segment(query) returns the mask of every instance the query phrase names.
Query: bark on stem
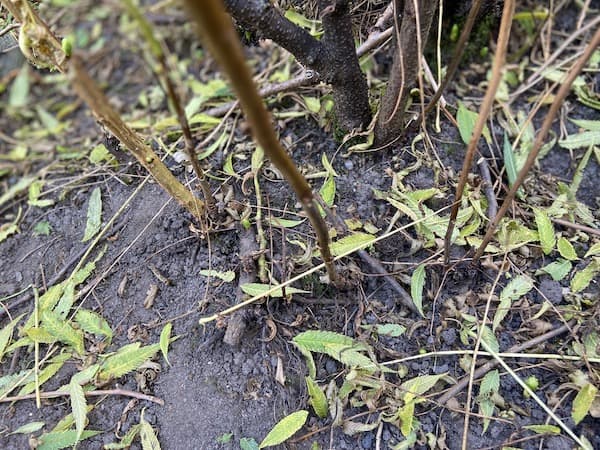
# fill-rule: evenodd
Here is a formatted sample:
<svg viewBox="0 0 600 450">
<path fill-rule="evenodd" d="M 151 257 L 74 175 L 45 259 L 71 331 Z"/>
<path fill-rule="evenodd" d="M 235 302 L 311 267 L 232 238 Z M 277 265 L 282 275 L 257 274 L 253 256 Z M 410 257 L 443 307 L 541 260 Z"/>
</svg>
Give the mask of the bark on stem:
<svg viewBox="0 0 600 450">
<path fill-rule="evenodd" d="M 396 1 L 396 15 L 395 20 L 396 26 L 400 25 L 396 33 L 396 49 L 394 53 L 393 65 L 386 91 L 381 102 L 378 119 L 375 130 L 376 141 L 380 144 L 385 144 L 391 142 L 402 134 L 404 113 L 411 90 L 414 86 L 417 77 L 422 50 L 418 44 L 420 40 L 421 48 L 425 46 L 437 5 L 437 1 L 409 0 L 404 0 L 404 2 Z M 404 3 L 403 10 L 400 9 L 400 3 Z M 414 10 L 417 2 L 419 11 Z M 417 28 L 417 12 L 419 24 Z M 418 29 L 420 33 L 420 39 L 418 39 Z"/>
<path fill-rule="evenodd" d="M 268 0 L 224 0 L 227 9 L 234 19 L 245 28 L 258 33 L 262 37 L 270 39 L 290 52 L 304 66 L 317 72 L 321 80 L 332 85 L 336 115 L 339 125 L 348 131 L 368 124 L 371 116 L 368 98 L 368 88 L 366 79 L 360 68 L 354 45 L 348 0 L 321 0 L 321 4 L 324 8 L 323 23 L 325 33 L 321 41 L 317 40 L 305 30 L 285 18 Z"/>
</svg>

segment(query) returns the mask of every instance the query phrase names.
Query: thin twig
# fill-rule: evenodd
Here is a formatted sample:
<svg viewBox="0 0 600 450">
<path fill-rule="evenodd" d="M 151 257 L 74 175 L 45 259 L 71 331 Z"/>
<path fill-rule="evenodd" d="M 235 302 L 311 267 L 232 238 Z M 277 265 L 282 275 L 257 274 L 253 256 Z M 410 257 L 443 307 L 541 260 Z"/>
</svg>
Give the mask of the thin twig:
<svg viewBox="0 0 600 450">
<path fill-rule="evenodd" d="M 84 394 L 89 397 L 100 396 L 125 396 L 156 403 L 163 406 L 165 401 L 157 397 L 133 391 L 122 389 L 110 389 L 108 390 L 103 390 L 85 391 Z M 0 403 L 5 403 L 24 400 L 35 399 L 36 397 L 36 393 L 31 393 L 33 394 L 19 395 L 0 399 Z M 57 398 L 70 395 L 69 391 L 51 391 L 49 392 L 40 392 L 39 397 L 43 399 Z"/>
<path fill-rule="evenodd" d="M 571 329 L 575 322 L 570 322 L 566 324 L 523 343 L 510 347 L 507 351 L 507 353 L 520 353 L 527 349 L 534 347 L 562 334 Z M 442 405 L 446 404 L 451 399 L 457 395 L 468 385 L 470 377 L 469 376 L 465 376 L 451 388 L 447 390 L 444 394 L 437 398 L 436 402 Z M 477 379 L 481 377 L 498 365 L 497 360 L 490 360 L 478 368 L 473 374 L 473 378 Z"/>
<path fill-rule="evenodd" d="M 574 80 L 581 72 L 596 49 L 600 44 L 600 28 L 598 28 L 582 55 L 568 73 L 552 103 L 539 132 L 536 136 L 534 143 L 523 166 L 505 198 L 503 203 L 498 212 L 489 226 L 480 246 L 474 256 L 472 263 L 475 264 L 482 255 L 487 245 L 490 241 L 500 221 L 506 213 L 512 202 L 517 191 L 522 184 L 534 163 L 556 116 L 566 97 L 569 93 Z"/>
<path fill-rule="evenodd" d="M 450 254 L 450 248 L 452 237 L 461 200 L 467 180 L 475 151 L 488 117 L 491 111 L 497 90 L 503 75 L 502 70 L 505 61 L 511 26 L 515 8 L 515 0 L 505 0 L 497 45 L 496 53 L 494 59 L 492 71 L 492 76 L 490 81 L 480 108 L 476 123 L 475 123 L 463 162 L 461 173 L 457 187 L 450 216 L 449 223 L 445 237 L 445 261 L 448 265 Z"/>
</svg>

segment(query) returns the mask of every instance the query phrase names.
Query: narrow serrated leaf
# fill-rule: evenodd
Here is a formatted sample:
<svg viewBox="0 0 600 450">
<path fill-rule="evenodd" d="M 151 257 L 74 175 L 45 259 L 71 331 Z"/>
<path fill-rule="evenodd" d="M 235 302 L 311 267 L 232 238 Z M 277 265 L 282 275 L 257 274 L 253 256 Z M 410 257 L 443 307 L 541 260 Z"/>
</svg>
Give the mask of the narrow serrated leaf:
<svg viewBox="0 0 600 450">
<path fill-rule="evenodd" d="M 9 435 L 16 434 L 27 434 L 34 433 L 38 431 L 44 427 L 45 423 L 46 422 L 31 422 L 29 423 L 21 426 L 9 434 Z"/>
<path fill-rule="evenodd" d="M 163 328 L 160 335 L 159 343 L 162 354 L 168 365 L 170 366 L 170 363 L 168 359 L 168 350 L 169 346 L 172 327 L 172 322 L 168 322 Z"/>
<path fill-rule="evenodd" d="M 49 433 L 41 435 L 38 439 L 39 443 L 35 450 L 58 450 L 74 446 L 78 442 L 102 433 L 102 431 L 84 430 L 80 437 L 78 439 L 76 430 L 68 430 L 66 431 Z"/>
<path fill-rule="evenodd" d="M 231 271 L 221 271 L 210 269 L 203 269 L 205 270 L 200 270 L 200 275 L 214 277 L 218 278 L 226 282 L 232 282 L 235 278 L 235 272 L 230 270 Z"/>
<path fill-rule="evenodd" d="M 76 436 L 76 442 L 80 439 L 84 430 L 86 423 L 87 409 L 87 405 L 84 392 L 82 387 L 76 380 L 72 380 L 69 384 L 69 392 L 71 404 L 71 407 L 77 433 Z"/>
<path fill-rule="evenodd" d="M 419 265 L 414 271 L 411 277 L 411 297 L 413 302 L 421 316 L 424 317 L 423 308 L 423 291 L 425 283 L 426 276 L 425 265 Z"/>
<path fill-rule="evenodd" d="M 597 242 L 591 246 L 584 256 L 584 258 L 586 258 L 590 256 L 600 255 L 600 242 Z"/>
<path fill-rule="evenodd" d="M 70 323 L 62 319 L 58 314 L 53 311 L 43 311 L 41 315 L 42 319 L 42 328 L 58 340 L 72 347 L 79 355 L 85 354 L 83 331 L 74 329 Z"/>
<path fill-rule="evenodd" d="M 161 450 L 160 444 L 152 426 L 148 422 L 143 419 L 143 413 L 140 422 L 140 434 L 142 445 L 142 450 Z"/>
<path fill-rule="evenodd" d="M 439 380 L 447 375 L 443 372 L 442 374 L 432 375 L 424 375 L 407 380 L 400 385 L 400 389 L 404 394 L 404 401 L 408 402 L 422 395 L 434 387 Z"/>
<path fill-rule="evenodd" d="M 540 243 L 543 252 L 547 255 L 551 252 L 556 244 L 556 238 L 554 228 L 552 223 L 547 214 L 543 211 L 534 207 L 534 211 Z"/>
<path fill-rule="evenodd" d="M 576 425 L 580 423 L 585 417 L 588 413 L 591 407 L 598 390 L 595 386 L 590 383 L 586 383 L 580 390 L 573 401 L 571 416 Z"/>
<path fill-rule="evenodd" d="M 560 427 L 554 425 L 544 424 L 535 424 L 531 425 L 527 425 L 522 428 L 532 431 L 537 434 L 544 434 L 557 435 L 561 433 Z"/>
<path fill-rule="evenodd" d="M 316 414 L 321 418 L 326 418 L 328 410 L 328 406 L 327 399 L 323 391 L 314 380 L 310 377 L 305 377 L 306 382 L 309 396 L 309 402 L 313 408 Z"/>
<path fill-rule="evenodd" d="M 121 438 L 120 442 L 116 443 L 105 444 L 103 448 L 105 450 L 116 450 L 129 449 L 131 446 L 134 440 L 139 433 L 141 426 L 137 424 L 131 427 L 125 435 Z"/>
<path fill-rule="evenodd" d="M 91 193 L 88 205 L 86 227 L 82 242 L 85 242 L 89 240 L 97 234 L 101 227 L 102 206 L 101 193 L 100 188 L 96 187 Z"/>
<path fill-rule="evenodd" d="M 25 313 L 24 313 L 15 318 L 4 327 L 0 331 L 0 363 L 6 349 L 12 337 L 13 332 L 16 325 L 21 319 Z"/>
<path fill-rule="evenodd" d="M 299 410 L 287 416 L 277 423 L 264 439 L 259 446 L 259 448 L 263 448 L 277 445 L 283 443 L 292 436 L 299 430 L 300 430 L 307 420 L 308 415 L 308 411 L 304 410 Z"/>
<path fill-rule="evenodd" d="M 520 298 L 529 292 L 533 287 L 533 282 L 528 276 L 520 275 L 510 281 L 501 292 L 500 297 L 500 301 L 493 320 L 493 330 L 495 331 L 510 309 L 512 302 Z"/>
<path fill-rule="evenodd" d="M 576 273 L 571 281 L 570 286 L 572 292 L 579 292 L 587 288 L 591 281 L 596 278 L 600 271 L 600 259 L 594 258 L 585 268 L 581 270 Z"/>
<path fill-rule="evenodd" d="M 325 204 L 331 207 L 334 203 L 336 190 L 335 180 L 333 176 L 328 176 L 325 181 L 319 192 Z"/>
<path fill-rule="evenodd" d="M 485 375 L 481 381 L 479 395 L 482 396 L 489 396 L 493 394 L 498 392 L 500 384 L 500 378 L 498 370 L 492 370 Z"/>
<path fill-rule="evenodd" d="M 154 344 L 143 347 L 140 347 L 140 343 L 136 342 L 123 347 L 113 355 L 109 357 L 102 363 L 99 375 L 99 379 L 105 381 L 112 378 L 117 378 L 127 373 L 136 369 L 158 352 L 160 348 L 158 344 Z"/>
<path fill-rule="evenodd" d="M 334 256 L 338 256 L 347 254 L 352 252 L 366 247 L 368 243 L 372 242 L 376 237 L 367 233 L 357 232 L 336 241 L 332 243 L 330 248 L 331 252 Z"/>
<path fill-rule="evenodd" d="M 572 263 L 565 259 L 560 258 L 555 261 L 539 269 L 534 273 L 537 275 L 544 273 L 550 275 L 555 281 L 559 281 L 563 279 L 571 271 L 572 267 Z"/>
<path fill-rule="evenodd" d="M 564 139 L 558 142 L 561 147 L 572 150 L 578 148 L 587 148 L 591 146 L 600 145 L 600 131 L 585 131 L 577 134 L 569 135 Z"/>
<path fill-rule="evenodd" d="M 271 290 L 274 286 L 268 284 L 254 283 L 247 283 L 240 286 L 240 289 L 245 293 L 251 296 L 257 296 L 262 295 Z M 296 293 L 309 293 L 309 291 L 299 289 L 293 287 L 287 286 L 285 289 L 285 294 L 288 295 Z M 268 294 L 269 296 L 274 298 L 279 297 L 283 297 L 283 292 L 282 288 L 278 288 Z"/>
<path fill-rule="evenodd" d="M 557 247 L 559 252 L 562 257 L 568 260 L 573 261 L 578 259 L 576 252 L 571 243 L 564 237 L 560 237 L 557 243 Z"/>
<path fill-rule="evenodd" d="M 113 334 L 108 322 L 100 315 L 96 312 L 84 309 L 79 309 L 75 316 L 75 320 L 83 330 L 91 334 L 105 336 L 109 342 L 112 340 Z"/>
</svg>

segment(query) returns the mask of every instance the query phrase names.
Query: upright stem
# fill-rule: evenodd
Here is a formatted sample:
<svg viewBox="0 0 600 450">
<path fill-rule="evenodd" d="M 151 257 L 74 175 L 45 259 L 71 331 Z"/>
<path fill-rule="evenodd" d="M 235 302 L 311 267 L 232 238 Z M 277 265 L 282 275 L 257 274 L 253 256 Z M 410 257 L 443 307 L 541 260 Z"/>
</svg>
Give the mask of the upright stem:
<svg viewBox="0 0 600 450">
<path fill-rule="evenodd" d="M 315 204 L 311 187 L 279 142 L 272 124 L 271 117 L 258 92 L 244 58 L 241 45 L 232 23 L 225 11 L 221 0 L 206 0 L 202 1 L 186 0 L 185 4 L 198 25 L 198 29 L 215 58 L 229 77 L 253 132 L 254 137 L 265 153 L 288 181 L 296 193 L 316 233 L 319 246 L 331 281 L 336 283 L 336 274 L 330 249 L 328 229 Z"/>
<path fill-rule="evenodd" d="M 494 59 L 492 71 L 492 76 L 480 108 L 476 123 L 475 123 L 463 162 L 460 178 L 457 186 L 453 205 L 445 238 L 445 262 L 448 263 L 449 259 L 451 240 L 460 204 L 475 151 L 484 127 L 493 105 L 495 95 L 502 77 L 502 70 L 505 60 L 510 32 L 515 6 L 515 0 L 505 0 L 504 7 L 500 27 L 496 53 Z"/>
<path fill-rule="evenodd" d="M 565 98 L 569 93 L 573 82 L 583 69 L 594 52 L 600 44 L 600 28 L 598 28 L 582 55 L 568 73 L 553 101 L 547 114 L 540 130 L 536 137 L 532 148 L 527 158 L 514 183 L 507 194 L 498 212 L 488 227 L 487 231 L 472 261 L 474 264 L 481 257 L 487 245 L 491 239 L 501 219 L 505 215 L 513 200 L 515 195 L 534 163 L 555 118 Z"/>
</svg>

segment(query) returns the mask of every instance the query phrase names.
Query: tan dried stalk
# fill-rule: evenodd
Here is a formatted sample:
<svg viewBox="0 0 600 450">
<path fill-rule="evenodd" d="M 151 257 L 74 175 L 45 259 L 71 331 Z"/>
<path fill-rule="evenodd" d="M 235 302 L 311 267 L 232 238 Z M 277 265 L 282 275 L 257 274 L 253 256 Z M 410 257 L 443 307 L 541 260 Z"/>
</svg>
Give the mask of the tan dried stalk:
<svg viewBox="0 0 600 450">
<path fill-rule="evenodd" d="M 54 67 L 61 72 L 67 74 L 72 85 L 77 94 L 89 107 L 98 121 L 118 139 L 138 160 L 150 173 L 164 190 L 166 191 L 193 215 L 200 220 L 204 209 L 204 202 L 197 198 L 182 184 L 173 175 L 141 137 L 126 125 L 119 114 L 110 104 L 108 99 L 85 69 L 81 60 L 77 55 L 67 55 L 63 49 L 61 42 L 57 39 L 48 26 L 38 15 L 26 0 L 1 0 L 1 2 L 21 24 L 20 39 L 20 48 L 27 58 L 35 65 L 45 67 Z"/>
</svg>

